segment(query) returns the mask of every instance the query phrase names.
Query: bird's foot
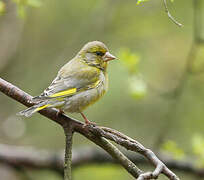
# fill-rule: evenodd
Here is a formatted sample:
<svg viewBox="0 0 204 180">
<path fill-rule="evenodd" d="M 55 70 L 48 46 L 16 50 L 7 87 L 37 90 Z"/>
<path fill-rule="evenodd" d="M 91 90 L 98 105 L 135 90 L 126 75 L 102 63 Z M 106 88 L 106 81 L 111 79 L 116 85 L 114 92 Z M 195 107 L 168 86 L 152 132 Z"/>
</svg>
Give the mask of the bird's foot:
<svg viewBox="0 0 204 180">
<path fill-rule="evenodd" d="M 59 116 L 65 113 L 64 112 L 64 111 L 60 109 L 59 110 L 57 113 L 57 116 Z"/>
<path fill-rule="evenodd" d="M 97 124 L 94 122 L 89 121 L 85 121 L 85 124 L 83 126 L 84 128 L 92 126 L 96 126 Z"/>
<path fill-rule="evenodd" d="M 96 126 L 96 123 L 89 121 L 83 113 L 81 111 L 80 115 L 81 114 L 85 122 L 85 124 L 83 126 L 84 128 L 90 126 Z"/>
</svg>

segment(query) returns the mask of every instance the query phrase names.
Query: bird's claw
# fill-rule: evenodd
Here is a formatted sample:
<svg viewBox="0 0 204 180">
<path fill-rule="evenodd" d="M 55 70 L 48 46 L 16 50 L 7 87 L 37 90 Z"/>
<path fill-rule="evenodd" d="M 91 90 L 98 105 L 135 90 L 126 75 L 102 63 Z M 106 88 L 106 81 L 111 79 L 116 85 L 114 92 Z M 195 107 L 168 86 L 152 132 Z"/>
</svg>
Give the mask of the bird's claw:
<svg viewBox="0 0 204 180">
<path fill-rule="evenodd" d="M 95 122 L 87 121 L 89 122 L 85 122 L 85 125 L 84 123 L 83 128 L 94 127 L 97 125 Z"/>
</svg>

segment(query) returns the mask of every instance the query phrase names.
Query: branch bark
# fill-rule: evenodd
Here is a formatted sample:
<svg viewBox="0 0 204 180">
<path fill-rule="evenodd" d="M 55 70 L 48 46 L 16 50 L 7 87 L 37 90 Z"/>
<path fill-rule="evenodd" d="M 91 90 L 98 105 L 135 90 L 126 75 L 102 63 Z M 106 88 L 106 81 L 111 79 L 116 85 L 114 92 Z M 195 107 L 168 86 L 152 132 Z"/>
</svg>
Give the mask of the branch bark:
<svg viewBox="0 0 204 180">
<path fill-rule="evenodd" d="M 72 127 L 70 123 L 67 123 L 68 126 L 64 126 L 65 140 L 66 141 L 65 144 L 65 152 L 64 169 L 64 180 L 71 180 L 72 178 L 71 172 L 72 156 L 72 143 L 73 131 Z"/>
<path fill-rule="evenodd" d="M 115 130 L 108 128 L 93 126 L 87 126 L 85 127 L 83 123 L 69 117 L 63 114 L 58 113 L 57 109 L 53 109 L 45 109 L 39 112 L 45 116 L 59 124 L 65 129 L 69 126 L 73 127 L 73 132 L 77 132 L 81 134 L 102 148 L 107 152 L 127 170 L 131 175 L 139 180 L 151 179 L 155 179 L 162 173 L 167 176 L 171 180 L 179 180 L 179 178 L 162 163 L 152 151 L 146 148 L 136 141 L 121 133 Z M 129 150 L 137 152 L 141 154 L 148 159 L 149 162 L 155 166 L 155 171 L 151 172 L 144 173 L 124 155 L 113 145 L 106 139 L 113 141 Z M 29 107 L 33 105 L 32 101 L 32 97 L 10 83 L 0 78 L 0 91 L 19 102 Z M 65 155 L 65 163 L 69 162 L 70 155 L 70 151 L 67 146 L 65 153 L 69 153 Z M 65 170 L 68 174 L 70 168 L 65 166 Z M 66 138 L 66 142 L 71 143 L 70 139 Z"/>
</svg>

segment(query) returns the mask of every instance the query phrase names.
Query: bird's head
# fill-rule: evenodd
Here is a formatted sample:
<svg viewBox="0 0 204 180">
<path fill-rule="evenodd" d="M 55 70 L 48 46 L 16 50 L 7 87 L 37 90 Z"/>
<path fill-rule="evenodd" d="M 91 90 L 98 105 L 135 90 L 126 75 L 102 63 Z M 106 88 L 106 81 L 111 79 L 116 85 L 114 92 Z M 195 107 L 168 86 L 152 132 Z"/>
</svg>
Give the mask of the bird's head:
<svg viewBox="0 0 204 180">
<path fill-rule="evenodd" d="M 80 50 L 79 54 L 88 65 L 94 66 L 102 69 L 106 69 L 107 65 L 108 62 L 117 58 L 111 54 L 110 53 L 108 49 L 105 45 L 105 44 L 99 41 L 93 41 L 88 43 Z"/>
</svg>

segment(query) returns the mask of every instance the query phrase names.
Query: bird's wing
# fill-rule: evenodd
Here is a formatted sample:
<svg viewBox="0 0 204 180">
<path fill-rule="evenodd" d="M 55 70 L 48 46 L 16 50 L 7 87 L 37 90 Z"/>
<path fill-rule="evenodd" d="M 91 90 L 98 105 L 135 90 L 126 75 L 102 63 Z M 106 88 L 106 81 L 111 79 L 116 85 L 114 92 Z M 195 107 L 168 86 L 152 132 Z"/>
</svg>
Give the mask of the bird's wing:
<svg viewBox="0 0 204 180">
<path fill-rule="evenodd" d="M 71 69 L 69 74 L 66 70 L 66 74 L 64 77 L 64 73 L 59 73 L 58 75 L 53 81 L 47 89 L 39 96 L 33 98 L 33 100 L 38 100 L 36 101 L 62 97 L 66 97 L 71 96 L 81 91 L 93 88 L 97 86 L 100 82 L 100 75 L 101 71 L 96 68 L 88 66 L 82 67 L 80 67 L 80 73 L 78 68 L 76 72 L 74 67 L 73 65 L 72 71 Z M 59 71 L 62 72 L 64 71 Z"/>
</svg>

